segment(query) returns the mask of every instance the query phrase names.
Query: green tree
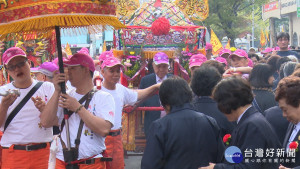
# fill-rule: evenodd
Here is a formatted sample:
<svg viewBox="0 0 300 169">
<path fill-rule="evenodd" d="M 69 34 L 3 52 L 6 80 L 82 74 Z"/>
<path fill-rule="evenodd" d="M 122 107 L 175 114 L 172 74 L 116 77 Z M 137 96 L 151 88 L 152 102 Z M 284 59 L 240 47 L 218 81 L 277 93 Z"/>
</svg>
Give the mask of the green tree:
<svg viewBox="0 0 300 169">
<path fill-rule="evenodd" d="M 233 40 L 237 38 L 239 34 L 240 34 L 246 31 L 251 32 L 252 28 L 252 10 L 254 4 L 254 9 L 256 33 L 256 40 L 260 35 L 259 33 L 261 29 L 265 29 L 267 24 L 262 20 L 261 13 L 261 9 L 262 5 L 268 2 L 268 0 L 209 0 L 209 8 L 210 10 L 208 18 L 204 22 L 205 26 L 207 26 L 209 30 L 212 28 L 219 38 L 220 37 L 226 36 L 231 39 L 231 46 L 234 46 L 234 42 Z"/>
</svg>

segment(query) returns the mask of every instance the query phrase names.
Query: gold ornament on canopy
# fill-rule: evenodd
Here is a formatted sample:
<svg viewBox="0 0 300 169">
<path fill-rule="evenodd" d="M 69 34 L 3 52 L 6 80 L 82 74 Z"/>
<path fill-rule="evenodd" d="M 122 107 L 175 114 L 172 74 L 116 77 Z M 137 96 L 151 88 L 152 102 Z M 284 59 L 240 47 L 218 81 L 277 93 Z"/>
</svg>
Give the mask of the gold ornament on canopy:
<svg viewBox="0 0 300 169">
<path fill-rule="evenodd" d="M 36 34 L 38 38 L 39 35 L 50 36 L 53 34 L 53 30 L 55 30 L 56 43 L 58 55 L 58 60 L 60 72 L 64 73 L 63 64 L 60 34 L 60 28 L 70 28 L 87 27 L 90 31 L 92 30 L 96 33 L 104 27 L 108 26 L 117 29 L 126 27 L 116 18 L 116 10 L 115 3 L 111 0 L 44 0 L 18 0 L 12 1 L 5 6 L 0 4 L 0 39 L 14 39 L 29 32 Z M 63 109 L 65 113 L 64 118 L 66 122 L 65 130 L 67 137 L 66 144 L 67 150 L 67 154 L 72 155 L 71 149 L 70 134 L 69 130 L 67 109 Z M 65 158 L 66 166 L 72 166 L 71 162 L 73 158 Z M 66 93 L 65 85 L 66 84 L 62 83 L 61 93 Z"/>
<path fill-rule="evenodd" d="M 118 19 L 119 17 L 119 20 L 129 20 L 132 15 L 140 6 L 139 0 L 116 0 L 116 14 Z"/>
<path fill-rule="evenodd" d="M 96 33 L 102 30 L 102 28 L 107 26 L 117 29 L 126 27 L 116 18 L 116 7 L 114 2 L 110 0 L 102 0 L 100 1 L 90 0 L 29 0 L 21 0 L 17 1 L 12 1 L 9 3 L 3 5 L 0 0 L 0 39 L 8 38 L 7 34 L 12 37 L 9 39 L 16 39 L 24 34 L 24 32 L 35 33 L 39 37 L 51 36 L 55 26 L 59 26 L 61 28 L 70 28 L 87 27 L 91 33 Z"/>
<path fill-rule="evenodd" d="M 180 9 L 182 11 L 188 16 L 189 16 L 190 19 L 198 21 L 203 21 L 208 17 L 209 13 L 209 7 L 208 0 L 176 0 L 175 3 Z"/>
</svg>

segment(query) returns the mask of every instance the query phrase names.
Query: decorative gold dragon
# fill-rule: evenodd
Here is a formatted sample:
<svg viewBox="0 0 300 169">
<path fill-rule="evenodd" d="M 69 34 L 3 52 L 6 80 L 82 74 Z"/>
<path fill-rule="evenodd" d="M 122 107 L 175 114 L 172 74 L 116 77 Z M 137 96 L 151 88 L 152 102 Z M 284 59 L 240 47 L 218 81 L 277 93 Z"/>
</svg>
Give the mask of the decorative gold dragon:
<svg viewBox="0 0 300 169">
<path fill-rule="evenodd" d="M 0 0 L 0 4 L 4 4 L 4 8 L 7 8 L 8 5 L 6 0 Z"/>
</svg>

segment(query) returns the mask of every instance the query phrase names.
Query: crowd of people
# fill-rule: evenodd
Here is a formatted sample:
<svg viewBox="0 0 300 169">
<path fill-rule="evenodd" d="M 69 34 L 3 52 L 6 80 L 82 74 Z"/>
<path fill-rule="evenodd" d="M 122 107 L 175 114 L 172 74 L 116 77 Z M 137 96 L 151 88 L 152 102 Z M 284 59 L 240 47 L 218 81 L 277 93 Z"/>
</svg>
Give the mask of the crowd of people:
<svg viewBox="0 0 300 169">
<path fill-rule="evenodd" d="M 165 111 L 145 111 L 144 129 L 147 141 L 141 164 L 141 169 L 185 169 L 221 169 L 236 168 L 271 169 L 278 168 L 283 169 L 300 167 L 300 155 L 298 151 L 298 143 L 300 139 L 300 73 L 299 54 L 288 49 L 289 37 L 288 33 L 279 33 L 277 37 L 278 50 L 265 49 L 263 58 L 240 49 L 232 51 L 226 48 L 220 52 L 218 57 L 213 57 L 211 51 L 213 46 L 206 44 L 206 55 L 198 54 L 192 55 L 188 63 L 191 74 L 190 82 L 169 73 L 170 61 L 167 55 L 162 52 L 155 54 L 152 64 L 154 72 L 142 78 L 138 90 L 128 89 L 119 83 L 123 67 L 119 59 L 115 58 L 112 51 L 103 52 L 97 61 L 93 60 L 84 49 L 69 57 L 65 56 L 63 60 L 65 73 L 59 73 L 57 59 L 52 62 L 45 62 L 36 68 L 31 68 L 25 52 L 21 48 L 14 47 L 7 49 L 2 56 L 4 67 L 14 81 L 0 87 L 0 93 L 8 93 L 0 97 L 0 122 L 3 135 L 1 139 L 2 155 L 1 168 L 6 169 L 44 169 L 51 168 L 62 169 L 68 167 L 84 169 L 124 169 L 124 153 L 122 139 L 122 110 L 125 105 L 136 105 L 148 107 L 163 107 Z M 98 69 L 103 79 L 100 88 L 95 87 L 94 78 Z M 62 93 L 62 84 L 66 84 L 67 93 Z M 231 147 L 236 147 L 234 154 L 227 153 Z M 20 92 L 6 92 L 11 90 L 17 90 Z M 269 161 L 262 162 L 267 156 Z M 269 156 L 272 149 L 274 156 Z"/>
</svg>

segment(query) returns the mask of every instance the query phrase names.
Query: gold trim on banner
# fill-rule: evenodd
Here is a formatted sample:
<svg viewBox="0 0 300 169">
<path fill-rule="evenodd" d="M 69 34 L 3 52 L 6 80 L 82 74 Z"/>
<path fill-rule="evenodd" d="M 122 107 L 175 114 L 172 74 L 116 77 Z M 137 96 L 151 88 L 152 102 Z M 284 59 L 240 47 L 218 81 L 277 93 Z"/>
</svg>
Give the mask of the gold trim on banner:
<svg viewBox="0 0 300 169">
<path fill-rule="evenodd" d="M 175 51 L 143 51 L 142 53 L 145 58 L 148 59 L 153 59 L 154 55 L 159 52 L 162 52 L 168 55 L 168 58 L 173 58 L 174 56 Z"/>
</svg>

